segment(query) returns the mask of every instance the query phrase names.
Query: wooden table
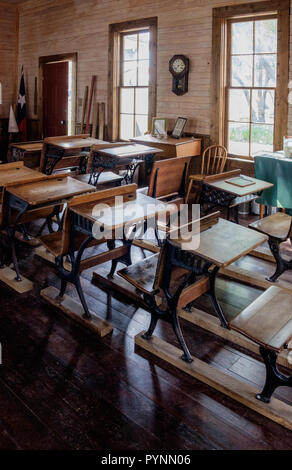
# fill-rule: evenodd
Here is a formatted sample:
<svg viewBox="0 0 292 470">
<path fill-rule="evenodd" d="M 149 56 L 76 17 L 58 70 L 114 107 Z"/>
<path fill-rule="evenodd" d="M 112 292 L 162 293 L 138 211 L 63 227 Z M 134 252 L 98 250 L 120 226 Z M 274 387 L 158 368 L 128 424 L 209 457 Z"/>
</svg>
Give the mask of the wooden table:
<svg viewBox="0 0 292 470">
<path fill-rule="evenodd" d="M 271 183 L 254 178 L 245 176 L 240 174 L 240 170 L 235 170 L 221 174 L 205 177 L 202 184 L 202 189 L 200 199 L 200 203 L 203 209 L 205 207 L 209 210 L 217 206 L 227 207 L 228 212 L 227 219 L 229 219 L 229 211 L 231 207 L 234 208 L 235 213 L 234 218 L 237 224 L 238 222 L 238 212 L 239 204 L 246 202 L 243 198 L 250 196 L 249 200 L 256 199 L 264 190 L 273 186 Z M 243 187 L 237 186 L 229 182 L 232 180 L 236 180 L 238 178 L 245 179 L 247 185 Z"/>
<path fill-rule="evenodd" d="M 127 170 L 123 180 L 128 184 L 133 183 L 135 172 L 137 168 L 141 163 L 145 162 L 145 169 L 146 177 L 150 175 L 154 159 L 157 154 L 162 152 L 159 148 L 136 144 L 131 144 L 120 147 L 102 149 L 96 152 L 93 158 L 93 166 L 101 168 L 101 170 L 98 175 L 105 169 L 113 169 L 126 166 Z"/>
<path fill-rule="evenodd" d="M 83 154 L 83 158 L 80 164 L 80 170 L 83 174 L 86 170 L 86 159 L 91 147 L 94 145 L 106 143 L 104 141 L 92 138 L 85 134 L 77 136 L 53 137 L 44 139 L 44 144 L 42 152 L 41 163 L 41 171 L 49 176 L 53 171 L 57 164 L 61 161 L 63 157 L 69 158 L 69 156 L 76 159 L 76 152 L 81 153 L 82 158 L 82 152 L 88 152 Z"/>
<path fill-rule="evenodd" d="M 43 143 L 43 141 L 36 141 L 34 142 L 13 143 L 9 145 L 8 162 L 24 161 L 25 166 L 30 168 L 34 168 L 38 169 L 40 165 L 40 161 Z"/>
<path fill-rule="evenodd" d="M 52 206 L 52 215 L 56 208 L 65 203 L 72 197 L 81 194 L 96 191 L 93 186 L 87 184 L 66 176 L 57 176 L 55 177 L 44 177 L 41 181 L 13 186 L 7 188 L 3 203 L 3 215 L 6 227 L 8 228 L 9 240 L 12 252 L 14 267 L 17 275 L 16 280 L 21 281 L 15 247 L 15 234 L 17 227 L 25 217 L 26 213 L 34 210 L 37 218 L 38 214 L 37 209 L 41 209 Z"/>
<path fill-rule="evenodd" d="M 209 270 L 210 288 L 210 296 L 217 315 L 220 321 L 222 326 L 227 327 L 225 319 L 220 306 L 216 298 L 215 287 L 216 277 L 220 269 L 228 266 L 266 241 L 268 237 L 245 227 L 238 225 L 224 219 L 219 218 L 218 223 L 199 234 L 193 236 L 191 240 L 187 242 L 180 239 L 173 241 L 181 248 L 194 253 L 203 260 L 215 266 L 213 269 Z"/>
<path fill-rule="evenodd" d="M 173 138 L 169 136 L 166 138 L 160 139 L 149 134 L 141 136 L 131 139 L 133 142 L 158 148 L 163 152 L 159 154 L 159 158 L 162 159 L 174 157 L 193 156 L 200 156 L 201 152 L 201 139 L 192 137 L 184 137 L 177 139 Z"/>
</svg>

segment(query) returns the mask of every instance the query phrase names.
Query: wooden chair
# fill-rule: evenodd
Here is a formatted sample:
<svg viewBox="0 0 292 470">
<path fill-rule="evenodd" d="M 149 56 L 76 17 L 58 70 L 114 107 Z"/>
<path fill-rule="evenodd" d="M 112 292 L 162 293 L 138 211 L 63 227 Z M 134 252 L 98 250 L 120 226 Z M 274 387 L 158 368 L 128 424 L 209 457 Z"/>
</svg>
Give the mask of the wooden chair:
<svg viewBox="0 0 292 470">
<path fill-rule="evenodd" d="M 84 310 L 84 318 L 90 319 L 91 317 L 82 289 L 80 282 L 80 273 L 84 270 L 104 262 L 121 258 L 130 259 L 129 251 L 130 247 L 126 244 L 122 246 L 115 247 L 113 239 L 108 240 L 105 238 L 97 239 L 94 237 L 93 228 L 94 222 L 90 220 L 90 217 L 86 218 L 73 213 L 71 210 L 78 206 L 87 205 L 91 215 L 93 207 L 99 203 L 112 205 L 116 196 L 122 196 L 124 201 L 133 200 L 136 190 L 136 185 L 125 186 L 114 188 L 73 197 L 67 205 L 66 211 L 64 217 L 63 230 L 40 237 L 40 241 L 48 251 L 54 255 L 57 267 L 61 280 L 60 299 L 64 296 L 68 281 L 75 285 L 77 291 Z M 96 246 L 106 242 L 108 245 L 108 251 L 104 252 L 82 259 L 84 252 L 87 247 Z M 64 258 L 69 257 L 72 268 L 70 272 L 64 268 Z"/>
<path fill-rule="evenodd" d="M 171 324 L 183 351 L 182 359 L 188 362 L 192 361 L 191 356 L 184 340 L 180 327 L 177 313 L 179 309 L 184 307 L 205 293 L 210 292 L 210 297 L 212 294 L 210 288 L 208 271 L 211 264 L 200 259 L 193 253 L 181 250 L 172 238 L 174 231 L 168 233 L 159 253 L 136 263 L 119 271 L 118 274 L 125 279 L 143 294 L 145 302 L 148 307 L 151 314 L 151 320 L 149 328 L 145 336 L 146 340 L 152 336 L 158 320 L 161 319 Z M 180 228 L 180 233 L 192 231 L 192 235 L 213 225 L 218 222 L 219 212 L 216 212 L 196 221 L 190 223 Z"/>
<path fill-rule="evenodd" d="M 278 212 L 269 216 L 249 224 L 249 227 L 264 234 L 268 235 L 269 239 L 268 241 L 270 249 L 276 261 L 276 269 L 274 274 L 266 279 L 271 282 L 276 282 L 279 277 L 283 272 L 292 268 L 292 260 L 288 261 L 281 256 L 280 251 L 280 245 L 289 238 L 292 242 L 292 217 L 282 212 Z"/>
<path fill-rule="evenodd" d="M 166 202 L 170 201 L 178 205 L 183 203 L 185 198 L 185 190 L 186 178 L 190 162 L 192 157 L 178 157 L 174 158 L 155 161 L 152 168 L 147 194 L 149 196 Z"/>
<path fill-rule="evenodd" d="M 115 143 L 109 143 L 96 145 L 92 146 L 90 154 L 87 163 L 86 170 L 86 174 L 78 175 L 74 178 L 95 186 L 99 189 L 105 189 L 110 186 L 120 186 L 123 178 L 124 177 L 110 171 L 104 171 L 100 172 L 98 167 L 95 165 L 94 158 L 95 154 L 100 150 L 110 148 L 120 147 L 129 143 L 127 142 L 117 142 Z"/>
<path fill-rule="evenodd" d="M 192 175 L 189 176 L 189 182 L 187 194 L 186 199 L 186 204 L 189 200 L 191 191 L 194 183 L 201 183 L 205 176 L 210 175 L 218 174 L 223 172 L 226 163 L 227 157 L 227 150 L 224 146 L 218 145 L 211 145 L 204 150 L 202 155 L 201 166 L 201 173 Z"/>
</svg>

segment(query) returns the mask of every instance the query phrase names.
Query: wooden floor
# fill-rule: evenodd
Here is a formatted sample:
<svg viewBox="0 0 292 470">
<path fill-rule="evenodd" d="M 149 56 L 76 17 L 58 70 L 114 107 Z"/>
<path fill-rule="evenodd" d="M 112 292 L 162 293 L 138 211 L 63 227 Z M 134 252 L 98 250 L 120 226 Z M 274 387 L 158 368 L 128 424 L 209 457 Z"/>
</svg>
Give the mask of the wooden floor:
<svg viewBox="0 0 292 470">
<path fill-rule="evenodd" d="M 59 312 L 40 300 L 39 291 L 49 285 L 60 286 L 55 270 L 33 254 L 33 248 L 20 246 L 21 272 L 35 283 L 32 293 L 20 295 L 0 285 L 0 339 L 2 346 L 2 363 L 0 370 L 0 449 L 143 449 L 147 450 L 174 449 L 292 449 L 292 433 L 278 425 L 147 354 L 134 349 L 134 336 L 148 326 L 149 314 L 122 299 L 111 296 L 90 283 L 94 268 L 83 272 L 82 283 L 90 308 L 103 318 L 111 321 L 114 327 L 113 333 L 101 339 L 68 320 Z M 182 329 L 192 354 L 233 376 L 261 388 L 264 378 L 264 367 L 257 356 L 251 356 L 201 329 L 181 320 Z M 263 291 L 224 279 L 217 282 L 217 291 L 222 307 L 233 316 Z M 252 269 L 274 269 L 268 263 L 249 256 L 239 262 Z M 155 334 L 172 343 L 177 344 L 168 325 L 160 324 Z M 292 403 L 291 389 L 283 388 L 276 395 L 287 403 Z M 195 306 L 211 313 L 212 309 L 207 298 L 201 297 Z M 142 257 L 140 248 L 134 247 L 134 259 Z M 77 299 L 75 290 L 70 286 L 68 293 Z M 285 273 L 285 279 L 292 282 L 292 273 Z"/>
</svg>

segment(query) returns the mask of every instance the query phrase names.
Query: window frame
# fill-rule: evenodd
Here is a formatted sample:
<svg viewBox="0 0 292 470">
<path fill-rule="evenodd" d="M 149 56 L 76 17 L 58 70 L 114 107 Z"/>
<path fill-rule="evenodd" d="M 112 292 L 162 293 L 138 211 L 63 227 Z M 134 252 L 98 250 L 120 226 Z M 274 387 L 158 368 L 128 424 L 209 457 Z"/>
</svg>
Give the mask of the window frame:
<svg viewBox="0 0 292 470">
<path fill-rule="evenodd" d="M 120 23 L 109 24 L 109 39 L 108 62 L 109 66 L 108 75 L 108 111 L 107 138 L 114 141 L 119 140 L 119 130 L 120 112 L 119 105 L 120 99 L 119 95 L 120 91 L 121 65 L 121 34 L 135 32 L 147 29 L 150 33 L 149 54 L 149 91 L 148 126 L 150 130 L 152 118 L 156 116 L 156 94 L 157 72 L 157 17 L 128 21 Z"/>
<path fill-rule="evenodd" d="M 289 14 L 290 8 L 290 4 L 289 0 L 268 0 L 260 2 L 215 8 L 213 10 L 212 47 L 211 107 L 211 142 L 226 145 L 227 131 L 227 98 L 226 93 L 228 73 L 228 56 L 230 59 L 231 53 L 227 50 L 230 45 L 230 41 L 228 41 L 228 25 L 230 21 L 235 20 L 243 21 L 245 20 L 262 19 L 274 15 L 277 19 L 277 79 L 275 95 L 274 140 L 273 150 L 275 151 L 283 149 L 283 136 L 287 134 L 288 116 L 288 80 L 290 17 Z M 228 153 L 228 157 L 241 158 L 247 160 L 253 160 L 253 156 L 247 156 L 235 155 Z"/>
<path fill-rule="evenodd" d="M 259 15 L 249 16 L 245 18 L 235 18 L 227 19 L 227 40 L 226 63 L 226 75 L 224 113 L 225 117 L 224 128 L 224 146 L 228 149 L 228 140 L 229 106 L 229 98 L 231 89 L 249 89 L 251 97 L 252 95 L 252 91 L 257 89 L 262 90 L 272 90 L 275 92 L 274 97 L 274 113 L 273 132 L 274 142 L 275 140 L 275 117 L 276 99 L 277 83 L 275 87 L 257 87 L 253 86 L 247 87 L 239 87 L 232 86 L 231 82 L 232 74 L 232 68 L 231 64 L 232 58 L 232 50 L 231 52 L 232 43 L 231 36 L 232 26 L 234 23 L 256 21 L 271 19 L 277 19 L 277 15 L 273 13 L 269 15 Z M 250 115 L 249 120 L 247 123 L 249 126 L 249 151 L 251 146 L 251 128 L 252 122 L 251 115 L 252 111 L 251 100 L 250 96 Z M 230 153 L 233 157 L 242 158 L 253 159 L 252 155 L 244 156 Z M 253 80 L 254 78 L 254 58 L 253 60 Z M 251 55 L 257 55 L 254 51 Z M 276 55 L 278 59 L 278 50 Z M 254 37 L 253 40 L 254 43 Z"/>
<path fill-rule="evenodd" d="M 150 74 L 149 79 L 148 85 L 138 85 L 138 67 L 137 70 L 137 85 L 133 86 L 128 86 L 123 84 L 124 62 L 125 62 L 124 55 L 124 50 L 123 45 L 124 37 L 131 34 L 136 35 L 143 33 L 150 32 L 150 28 L 139 29 L 134 31 L 120 32 L 120 70 L 118 97 L 119 102 L 118 105 L 119 139 L 121 135 L 121 115 L 122 115 L 120 107 L 121 99 L 121 89 L 129 88 L 130 89 L 134 89 L 134 114 L 133 112 L 134 119 L 133 126 L 135 135 L 135 116 L 137 115 L 136 110 L 136 89 L 143 88 L 148 88 L 148 129 L 149 127 L 149 104 L 150 82 Z M 150 69 L 150 55 L 148 60 L 149 64 L 149 71 Z M 126 114 L 131 115 L 133 114 L 127 113 L 123 113 Z M 136 62 L 140 61 L 136 58 Z M 139 46 L 139 39 L 138 41 L 138 48 Z M 150 50 L 150 42 L 149 44 L 149 48 Z M 149 49 L 149 54 L 151 53 Z"/>
</svg>

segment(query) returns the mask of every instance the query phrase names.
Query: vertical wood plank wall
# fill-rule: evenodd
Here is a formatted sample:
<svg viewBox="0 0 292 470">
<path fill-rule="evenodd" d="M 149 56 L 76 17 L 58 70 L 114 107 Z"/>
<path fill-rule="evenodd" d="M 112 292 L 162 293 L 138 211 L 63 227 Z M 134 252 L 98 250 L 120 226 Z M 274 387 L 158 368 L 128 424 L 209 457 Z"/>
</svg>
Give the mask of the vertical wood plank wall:
<svg viewBox="0 0 292 470">
<path fill-rule="evenodd" d="M 17 55 L 17 33 L 18 15 L 16 6 L 6 3 L 0 1 L 0 80 L 2 84 L 2 106 L 0 103 L 0 118 L 7 118 L 9 114 L 9 110 L 10 104 L 15 103 L 16 79 L 17 67 L 16 69 Z"/>
<path fill-rule="evenodd" d="M 78 52 L 77 79 L 77 100 L 83 97 L 84 87 L 90 83 L 91 74 L 97 75 L 96 100 L 107 102 L 108 52 L 108 24 L 141 18 L 158 16 L 157 94 L 157 114 L 174 119 L 179 115 L 185 116 L 189 119 L 186 131 L 210 134 L 210 90 L 211 68 L 212 26 L 212 8 L 217 6 L 245 3 L 249 0 L 118 0 L 29 0 L 19 6 L 19 44 L 18 75 L 22 64 L 26 71 L 28 94 L 28 113 L 30 118 L 36 118 L 33 109 L 34 78 L 38 73 L 38 57 L 73 52 Z M 171 76 L 168 70 L 168 61 L 173 54 L 186 54 L 190 59 L 189 93 L 179 98 L 171 92 Z M 292 108 L 290 104 L 288 133 L 292 134 Z M 79 119 L 82 108 L 77 108 Z M 290 66 L 290 76 L 292 81 L 292 75 Z M 291 53 L 290 64 L 292 65 Z"/>
</svg>

